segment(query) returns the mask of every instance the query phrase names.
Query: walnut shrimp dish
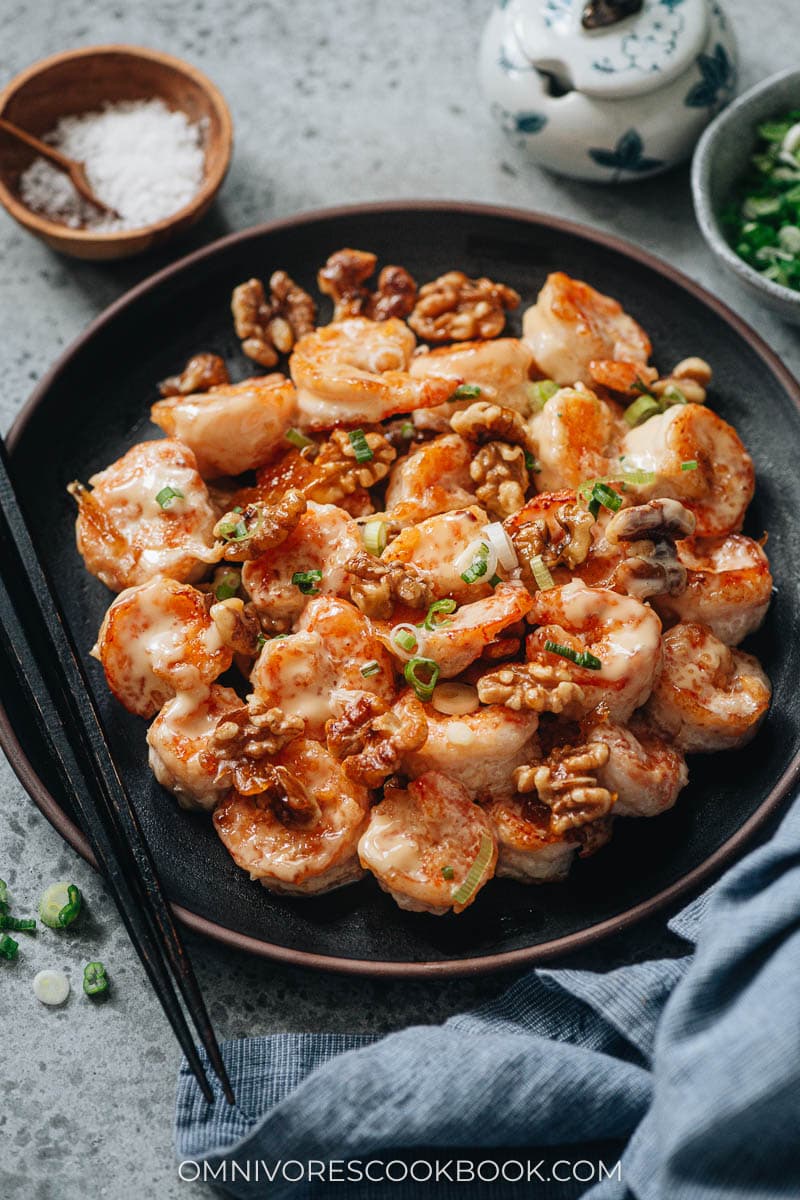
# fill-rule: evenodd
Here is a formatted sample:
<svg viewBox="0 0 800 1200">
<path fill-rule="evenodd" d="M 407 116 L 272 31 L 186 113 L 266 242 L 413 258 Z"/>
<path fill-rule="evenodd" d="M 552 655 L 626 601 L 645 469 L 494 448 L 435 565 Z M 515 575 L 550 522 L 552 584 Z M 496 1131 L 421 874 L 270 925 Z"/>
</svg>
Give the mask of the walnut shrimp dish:
<svg viewBox="0 0 800 1200">
<path fill-rule="evenodd" d="M 688 778 L 685 754 L 733 749 L 752 739 L 770 704 L 770 683 L 756 658 L 738 646 L 764 619 L 773 586 L 764 546 L 740 532 L 754 489 L 753 463 L 734 429 L 706 403 L 712 368 L 699 357 L 686 358 L 663 375 L 650 363 L 651 340 L 617 301 L 562 273 L 551 274 L 522 321 L 522 337 L 503 336 L 507 312 L 521 302 L 511 287 L 454 270 L 420 287 L 402 266 L 378 266 L 372 253 L 343 248 L 318 271 L 318 289 L 334 303 L 331 323 L 317 325 L 317 302 L 282 270 L 236 287 L 231 311 L 244 354 L 267 372 L 233 383 L 221 358 L 201 352 L 161 386 L 151 417 L 166 436 L 142 442 L 70 493 L 78 503 L 77 544 L 88 570 L 115 592 L 93 650 L 118 701 L 149 724 L 149 761 L 157 779 L 185 809 L 205 810 L 235 863 L 274 893 L 314 896 L 371 874 L 402 908 L 436 914 L 463 912 L 495 874 L 527 883 L 563 880 L 576 856 L 592 855 L 610 839 L 614 821 L 654 817 L 673 806 Z"/>
</svg>

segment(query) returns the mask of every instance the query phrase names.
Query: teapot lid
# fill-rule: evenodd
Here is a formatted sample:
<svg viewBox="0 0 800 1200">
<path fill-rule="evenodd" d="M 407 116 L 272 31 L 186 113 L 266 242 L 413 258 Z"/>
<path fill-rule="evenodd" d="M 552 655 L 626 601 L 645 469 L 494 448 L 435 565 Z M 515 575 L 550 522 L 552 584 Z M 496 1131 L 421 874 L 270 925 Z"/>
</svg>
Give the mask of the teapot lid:
<svg viewBox="0 0 800 1200">
<path fill-rule="evenodd" d="M 688 69 L 706 42 L 710 14 L 706 0 L 512 0 L 509 13 L 520 49 L 537 69 L 554 77 L 560 88 L 603 98 L 622 98 L 650 92 L 667 84 Z"/>
</svg>

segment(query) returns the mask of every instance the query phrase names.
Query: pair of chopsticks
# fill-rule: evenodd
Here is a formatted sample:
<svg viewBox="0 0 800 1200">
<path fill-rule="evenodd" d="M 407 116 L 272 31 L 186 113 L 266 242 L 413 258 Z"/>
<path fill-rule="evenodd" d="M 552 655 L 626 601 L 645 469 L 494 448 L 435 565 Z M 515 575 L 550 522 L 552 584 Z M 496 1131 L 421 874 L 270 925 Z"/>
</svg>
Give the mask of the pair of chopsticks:
<svg viewBox="0 0 800 1200">
<path fill-rule="evenodd" d="M 115 766 L 83 666 L 40 561 L 15 494 L 4 441 L 0 437 L 0 648 L 35 716 L 66 792 L 72 801 L 133 944 L 207 1102 L 215 1099 L 179 998 L 180 994 L 229 1103 L 236 1102 L 197 980 L 175 924 L 131 800 Z"/>
</svg>

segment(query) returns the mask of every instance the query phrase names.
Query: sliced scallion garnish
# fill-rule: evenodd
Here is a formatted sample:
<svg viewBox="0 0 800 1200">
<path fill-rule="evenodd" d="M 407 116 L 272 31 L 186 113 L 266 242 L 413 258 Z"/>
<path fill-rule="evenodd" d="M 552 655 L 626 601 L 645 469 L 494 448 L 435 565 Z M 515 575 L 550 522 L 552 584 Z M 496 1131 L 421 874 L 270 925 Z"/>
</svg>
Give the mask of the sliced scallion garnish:
<svg viewBox="0 0 800 1200">
<path fill-rule="evenodd" d="M 392 631 L 391 640 L 395 646 L 408 653 L 411 653 L 419 647 L 419 639 L 411 629 L 405 626 L 397 626 Z"/>
<path fill-rule="evenodd" d="M 448 618 L 456 609 L 457 605 L 454 599 L 449 598 L 440 600 L 431 604 L 423 623 L 424 628 L 431 631 L 441 627 L 449 625 L 452 623 Z M 445 618 L 441 620 L 437 620 L 437 614 L 445 614 Z"/>
<path fill-rule="evenodd" d="M 180 490 L 169 485 L 165 485 L 155 496 L 156 501 L 162 509 L 167 509 L 174 499 L 184 499 L 184 495 Z"/>
<path fill-rule="evenodd" d="M 380 557 L 387 544 L 387 525 L 385 521 L 379 518 L 375 518 L 366 522 L 363 528 L 363 539 L 365 547 L 371 554 Z"/>
<path fill-rule="evenodd" d="M 231 568 L 222 568 L 216 572 L 213 581 L 214 595 L 219 602 L 235 597 L 241 583 L 241 576 L 240 572 Z"/>
<path fill-rule="evenodd" d="M 662 408 L 678 405 L 684 405 L 688 403 L 686 396 L 679 386 L 671 384 L 664 389 L 661 398 L 661 402 Z"/>
<path fill-rule="evenodd" d="M 368 678 L 380 672 L 380 665 L 377 660 L 373 659 L 363 665 L 360 670 L 361 675 L 365 678 Z"/>
<path fill-rule="evenodd" d="M 542 559 L 541 555 L 534 555 L 530 561 L 530 568 L 537 585 L 539 589 L 544 590 L 552 589 L 555 585 L 554 580 L 550 571 Z"/>
<path fill-rule="evenodd" d="M 529 400 L 532 413 L 539 412 L 550 398 L 558 392 L 559 386 L 555 381 L 548 379 L 532 382 L 525 385 L 525 389 Z"/>
<path fill-rule="evenodd" d="M 292 584 L 298 587 L 301 592 L 305 595 L 314 596 L 319 595 L 319 589 L 315 586 L 322 578 L 322 571 L 318 568 L 305 571 L 299 571 L 294 573 L 291 580 Z"/>
<path fill-rule="evenodd" d="M 487 543 L 481 543 L 472 562 L 461 575 L 461 579 L 468 584 L 472 584 L 487 574 L 488 566 L 489 547 Z"/>
<path fill-rule="evenodd" d="M 697 460 L 686 460 L 681 463 L 681 471 L 692 471 L 698 469 L 698 464 Z"/>
<path fill-rule="evenodd" d="M 450 399 L 478 398 L 481 394 L 481 388 L 477 385 L 465 383 L 456 388 Z"/>
<path fill-rule="evenodd" d="M 404 421 L 401 425 L 400 430 L 400 434 L 403 438 L 408 439 L 413 438 L 415 434 L 415 427 L 411 421 Z"/>
<path fill-rule="evenodd" d="M 441 868 L 441 872 L 442 876 L 445 880 L 449 881 L 453 880 L 455 873 L 454 869 L 451 865 L 447 865 Z"/>
<path fill-rule="evenodd" d="M 216 527 L 217 534 L 225 541 L 241 541 L 248 537 L 248 527 L 244 520 L 237 521 L 229 521 L 221 523 Z"/>
<path fill-rule="evenodd" d="M 375 457 L 368 444 L 363 430 L 359 428 L 348 432 L 348 437 L 353 448 L 357 462 L 362 463 L 370 461 Z"/>
<path fill-rule="evenodd" d="M 440 674 L 440 668 L 434 660 L 423 657 L 415 656 L 408 661 L 404 669 L 404 677 L 406 681 L 414 690 L 418 698 L 423 701 L 430 701 Z M 421 671 L 427 678 L 420 676 Z"/>
<path fill-rule="evenodd" d="M 571 661 L 577 665 L 592 670 L 599 670 L 603 667 L 601 660 L 586 650 L 578 652 L 572 647 L 554 642 L 549 639 L 545 641 L 544 649 Z"/>
<path fill-rule="evenodd" d="M 634 428 L 661 412 L 661 406 L 654 396 L 648 393 L 641 395 L 627 407 L 623 415 L 625 420 L 629 427 Z"/>
<path fill-rule="evenodd" d="M 483 832 L 477 855 L 469 869 L 463 882 L 454 892 L 452 898 L 455 905 L 463 906 L 469 902 L 480 887 L 493 854 L 494 848 L 494 842 L 490 836 Z"/>
<path fill-rule="evenodd" d="M 595 482 L 588 504 L 589 510 L 593 517 L 597 517 L 601 506 L 614 513 L 618 511 L 622 504 L 622 497 L 604 482 Z"/>
<path fill-rule="evenodd" d="M 304 434 L 299 430 L 295 428 L 289 428 L 285 434 L 285 439 L 292 445 L 300 450 L 316 445 L 315 441 Z"/>
</svg>

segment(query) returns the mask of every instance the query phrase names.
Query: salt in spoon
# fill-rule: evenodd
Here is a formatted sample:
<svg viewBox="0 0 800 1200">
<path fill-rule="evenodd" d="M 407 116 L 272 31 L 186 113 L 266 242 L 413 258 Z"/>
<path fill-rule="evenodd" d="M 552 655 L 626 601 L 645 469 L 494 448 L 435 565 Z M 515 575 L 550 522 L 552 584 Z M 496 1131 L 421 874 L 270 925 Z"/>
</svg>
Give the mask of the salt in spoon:
<svg viewBox="0 0 800 1200">
<path fill-rule="evenodd" d="M 0 130 L 33 149 L 40 155 L 68 174 L 75 188 L 82 197 L 101 211 L 113 217 L 119 218 L 119 213 L 96 196 L 87 179 L 83 163 L 67 157 L 51 146 L 4 118 L 0 117 Z"/>
</svg>

